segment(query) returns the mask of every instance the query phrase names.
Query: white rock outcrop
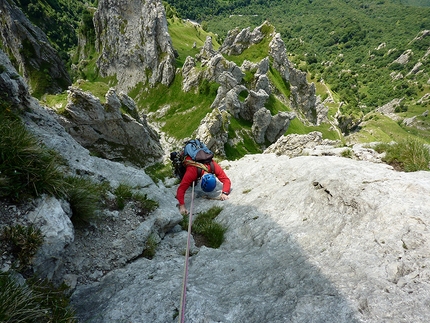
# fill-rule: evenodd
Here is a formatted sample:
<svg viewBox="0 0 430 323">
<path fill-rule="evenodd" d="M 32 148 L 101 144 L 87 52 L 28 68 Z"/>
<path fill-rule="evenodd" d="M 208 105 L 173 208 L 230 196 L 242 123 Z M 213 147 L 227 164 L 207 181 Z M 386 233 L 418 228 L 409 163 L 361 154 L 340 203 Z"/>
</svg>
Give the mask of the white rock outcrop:
<svg viewBox="0 0 430 323">
<path fill-rule="evenodd" d="M 33 262 L 35 269 L 38 274 L 51 279 L 54 271 L 58 266 L 65 247 L 74 241 L 74 229 L 70 217 L 70 206 L 66 203 L 62 203 L 54 197 L 47 196 L 43 196 L 36 201 L 37 205 L 34 210 L 30 212 L 27 216 L 28 221 L 33 225 L 41 230 L 44 240 L 42 245 L 39 249 Z"/>
<path fill-rule="evenodd" d="M 190 260 L 185 317 L 187 322 L 354 322 L 429 322 L 430 316 L 427 306 L 430 293 L 428 281 L 430 274 L 430 234 L 427 226 L 430 221 L 430 172 L 404 173 L 394 171 L 390 166 L 336 157 L 290 157 L 265 154 L 247 156 L 238 161 L 221 163 L 232 180 L 233 190 L 229 200 L 224 202 L 195 199 L 194 214 L 216 205 L 224 208 L 216 220 L 227 227 L 226 240 L 219 249 L 202 248 L 197 252 L 193 252 Z M 183 272 L 186 235 L 185 231 L 175 231 L 166 235 L 153 260 L 139 259 L 122 269 L 109 273 L 97 283 L 78 287 L 73 296 L 73 302 L 82 321 L 103 322 L 126 321 L 164 323 L 177 321 Z"/>
<path fill-rule="evenodd" d="M 219 50 L 221 53 L 229 55 L 240 55 L 244 50 L 248 48 L 252 45 L 260 43 L 265 36 L 263 30 L 266 24 L 256 27 L 252 32 L 249 27 L 242 30 L 238 28 L 229 31 L 225 40 L 221 46 Z"/>
<path fill-rule="evenodd" d="M 147 123 L 146 119 L 139 116 L 134 101 L 123 93 L 117 94 L 115 90 L 111 88 L 106 95 L 106 103 L 101 103 L 99 99 L 90 93 L 81 90 L 75 87 L 69 87 L 68 94 L 68 101 L 65 110 L 64 117 L 60 119 L 63 126 L 82 146 L 109 160 L 124 161 L 136 165 L 143 166 L 161 159 L 163 151 L 156 131 Z M 126 113 L 121 112 L 122 108 Z"/>
</svg>

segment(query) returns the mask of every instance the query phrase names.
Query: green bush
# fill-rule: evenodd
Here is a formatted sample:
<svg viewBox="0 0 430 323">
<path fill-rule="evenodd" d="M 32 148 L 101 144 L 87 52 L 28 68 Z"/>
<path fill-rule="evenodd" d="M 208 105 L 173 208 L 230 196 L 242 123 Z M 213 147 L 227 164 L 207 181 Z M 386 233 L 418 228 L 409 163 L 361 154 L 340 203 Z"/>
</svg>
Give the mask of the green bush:
<svg viewBox="0 0 430 323">
<path fill-rule="evenodd" d="M 106 190 L 102 185 L 95 183 L 89 179 L 82 177 L 72 176 L 66 178 L 67 183 L 68 183 L 66 196 L 70 204 L 72 212 L 72 216 L 71 220 L 76 224 L 81 224 L 90 222 L 91 220 L 95 218 L 96 211 L 99 209 L 102 198 Z"/>
<path fill-rule="evenodd" d="M 60 167 L 63 161 L 58 154 L 42 145 L 38 141 L 32 134 L 30 134 L 19 119 L 6 112 L 0 112 L 0 180 L 4 185 L 0 186 L 0 196 L 9 197 L 18 199 L 28 196 L 38 196 L 44 193 L 57 196 L 65 194 L 65 182 Z"/>
<path fill-rule="evenodd" d="M 0 322 L 26 322 L 30 323 L 47 322 L 58 322 L 71 323 L 76 321 L 74 312 L 69 305 L 69 301 L 66 292 L 66 285 L 59 288 L 54 288 L 51 284 L 46 281 L 42 281 L 34 279 L 30 279 L 24 284 L 20 284 L 14 280 L 10 273 L 0 273 Z"/>
<path fill-rule="evenodd" d="M 27 226 L 19 225 L 5 227 L 3 230 L 2 238 L 6 243 L 10 245 L 12 253 L 19 261 L 19 263 L 16 267 L 17 269 L 22 270 L 26 268 L 30 265 L 35 254 L 42 244 L 44 239 L 43 235 L 40 229 L 36 228 L 33 226 Z"/>
<path fill-rule="evenodd" d="M 208 210 L 202 213 L 198 214 L 192 225 L 192 232 L 195 237 L 199 237 L 197 239 L 202 241 L 201 244 L 212 248 L 218 248 L 223 243 L 224 239 L 224 235 L 226 231 L 226 228 L 220 224 L 214 221 L 217 215 L 222 211 L 222 207 L 213 207 Z M 188 230 L 188 223 L 189 219 L 188 216 L 185 216 L 181 224 L 181 225 L 184 230 Z"/>
<path fill-rule="evenodd" d="M 430 153 L 429 149 L 421 140 L 410 137 L 393 144 L 380 144 L 374 148 L 379 152 L 385 152 L 384 161 L 399 170 L 410 172 L 422 170 L 429 170 L 430 158 Z"/>
</svg>

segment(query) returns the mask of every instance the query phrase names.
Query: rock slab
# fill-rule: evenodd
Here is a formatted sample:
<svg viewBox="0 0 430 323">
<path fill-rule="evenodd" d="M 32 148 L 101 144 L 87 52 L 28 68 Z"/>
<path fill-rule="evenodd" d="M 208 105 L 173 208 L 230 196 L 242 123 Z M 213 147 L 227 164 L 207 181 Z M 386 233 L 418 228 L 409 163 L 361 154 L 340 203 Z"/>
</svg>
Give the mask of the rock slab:
<svg viewBox="0 0 430 323">
<path fill-rule="evenodd" d="M 202 248 L 191 256 L 190 261 L 185 318 L 189 322 L 429 322 L 430 313 L 426 304 L 430 301 L 429 270 L 430 234 L 426 226 L 430 221 L 430 172 L 407 173 L 395 172 L 390 166 L 332 156 L 315 157 L 309 156 L 293 158 L 271 154 L 247 156 L 238 161 L 221 163 L 232 180 L 234 190 L 227 202 L 196 199 L 194 213 L 198 213 L 214 205 L 222 206 L 223 210 L 216 220 L 228 227 L 225 243 L 218 249 Z M 186 243 L 185 231 L 165 235 L 154 260 L 139 259 L 123 269 L 109 273 L 99 283 L 78 287 L 73 296 L 73 300 L 82 321 L 103 322 L 131 321 L 136 322 L 177 322 L 184 261 L 183 253 Z"/>
</svg>

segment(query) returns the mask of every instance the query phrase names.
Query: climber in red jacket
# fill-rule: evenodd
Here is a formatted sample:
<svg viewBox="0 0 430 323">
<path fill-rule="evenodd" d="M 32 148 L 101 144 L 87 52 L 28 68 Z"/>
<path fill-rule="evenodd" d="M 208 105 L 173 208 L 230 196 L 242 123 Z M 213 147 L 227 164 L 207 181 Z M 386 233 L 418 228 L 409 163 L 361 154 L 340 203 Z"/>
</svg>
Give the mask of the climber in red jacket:
<svg viewBox="0 0 430 323">
<path fill-rule="evenodd" d="M 179 210 L 182 215 L 188 214 L 188 211 L 185 206 L 184 197 L 187 190 L 192 184 L 195 181 L 199 179 L 199 174 L 200 172 L 200 185 L 202 190 L 207 193 L 214 192 L 208 195 L 213 198 L 223 200 L 228 200 L 231 188 L 231 181 L 219 164 L 212 160 L 210 164 L 205 164 L 207 171 L 195 166 L 191 158 L 187 157 L 185 162 L 186 166 L 186 171 L 177 190 L 176 197 L 179 203 Z M 217 180 L 222 183 L 222 190 L 219 194 L 215 189 L 218 185 Z M 191 161 L 188 164 L 187 161 Z"/>
</svg>

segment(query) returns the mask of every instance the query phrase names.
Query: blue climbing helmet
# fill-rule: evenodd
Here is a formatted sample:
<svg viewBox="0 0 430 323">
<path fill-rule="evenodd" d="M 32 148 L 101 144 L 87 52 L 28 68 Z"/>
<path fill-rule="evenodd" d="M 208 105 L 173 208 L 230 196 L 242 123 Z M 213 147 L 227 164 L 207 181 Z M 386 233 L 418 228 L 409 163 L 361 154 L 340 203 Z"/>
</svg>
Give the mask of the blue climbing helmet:
<svg viewBox="0 0 430 323">
<path fill-rule="evenodd" d="M 201 186 L 202 190 L 206 192 L 210 192 L 214 190 L 216 186 L 216 179 L 213 173 L 207 173 L 203 175 L 201 181 Z"/>
</svg>

